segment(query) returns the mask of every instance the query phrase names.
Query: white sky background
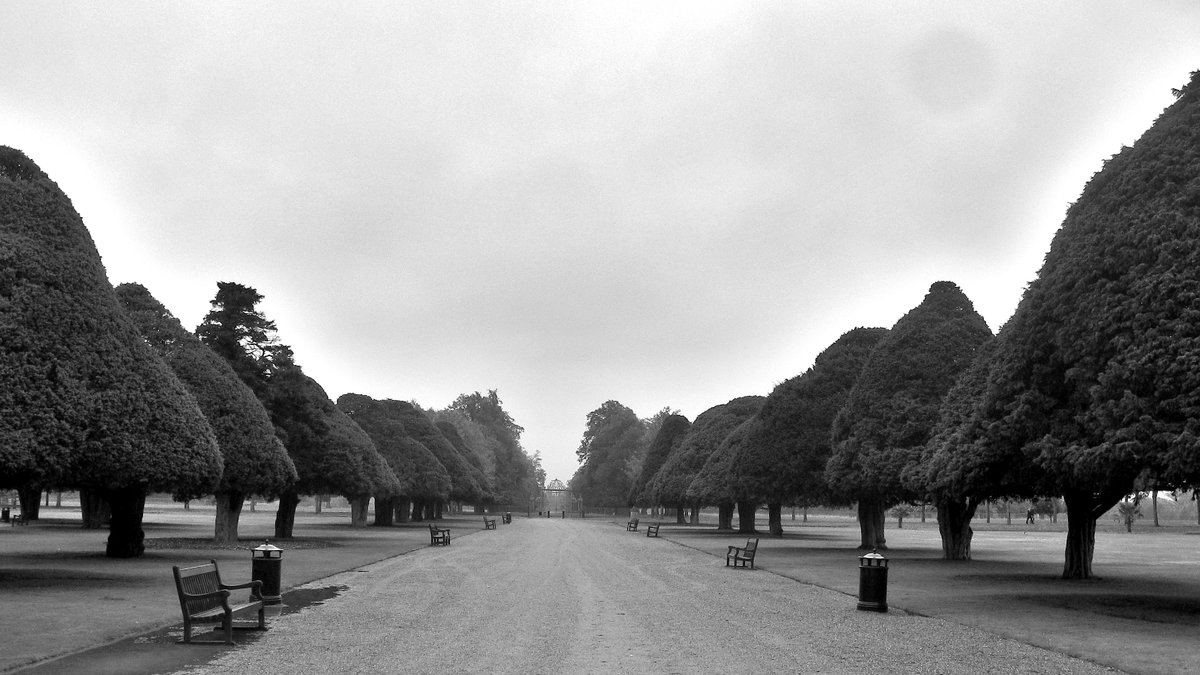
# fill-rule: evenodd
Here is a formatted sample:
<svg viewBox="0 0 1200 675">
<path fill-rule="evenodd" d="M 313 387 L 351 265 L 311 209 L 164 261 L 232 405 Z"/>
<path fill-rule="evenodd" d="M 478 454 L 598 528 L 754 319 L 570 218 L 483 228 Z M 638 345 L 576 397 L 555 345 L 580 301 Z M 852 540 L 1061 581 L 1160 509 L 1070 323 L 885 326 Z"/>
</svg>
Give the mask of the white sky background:
<svg viewBox="0 0 1200 675">
<path fill-rule="evenodd" d="M 252 285 L 267 297 L 261 306 L 306 371 L 335 398 L 348 391 L 442 408 L 462 393 L 496 389 L 552 478 L 570 478 L 588 412 L 615 398 L 644 417 L 667 405 L 690 417 L 739 395 L 768 393 L 776 383 L 803 372 L 821 350 L 854 326 L 892 326 L 938 279 L 958 282 L 995 331 L 1010 316 L 1072 201 L 1103 161 L 1146 130 L 1200 63 L 1200 2 L 936 2 L 574 3 L 552 2 L 0 3 L 0 143 L 22 149 L 65 189 L 93 235 L 113 283 L 140 281 L 191 329 L 201 321 L 221 280 Z"/>
</svg>

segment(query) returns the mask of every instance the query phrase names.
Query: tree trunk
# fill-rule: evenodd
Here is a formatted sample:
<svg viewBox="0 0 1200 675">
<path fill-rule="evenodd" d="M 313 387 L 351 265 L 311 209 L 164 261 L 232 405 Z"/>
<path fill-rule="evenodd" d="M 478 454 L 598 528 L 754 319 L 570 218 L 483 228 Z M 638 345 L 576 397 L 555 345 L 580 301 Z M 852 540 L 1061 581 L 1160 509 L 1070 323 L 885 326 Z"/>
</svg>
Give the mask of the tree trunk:
<svg viewBox="0 0 1200 675">
<path fill-rule="evenodd" d="M 772 503 L 768 505 L 768 511 L 769 531 L 771 536 L 776 537 L 783 537 L 782 516 L 782 503 Z M 793 520 L 794 518 L 794 510 L 793 512 Z"/>
<path fill-rule="evenodd" d="M 245 495 L 241 492 L 232 491 L 224 493 L 218 493 L 214 494 L 215 502 L 215 524 L 214 545 L 232 545 L 238 543 L 238 532 L 239 522 L 245 499 Z"/>
<path fill-rule="evenodd" d="M 146 494 L 145 488 L 141 485 L 105 491 L 105 497 L 111 508 L 112 514 L 105 556 L 112 558 L 130 558 L 141 557 L 145 550 L 142 524 Z"/>
<path fill-rule="evenodd" d="M 1095 528 L 1098 518 L 1120 501 L 1124 495 L 1096 497 L 1089 493 L 1079 492 L 1068 492 L 1063 495 L 1067 511 L 1068 528 L 1063 576 L 1064 579 L 1092 579 L 1092 565 L 1095 542 Z"/>
<path fill-rule="evenodd" d="M 41 503 L 41 488 L 32 486 L 22 486 L 17 489 L 22 515 L 25 520 L 38 520 L 39 518 Z"/>
<path fill-rule="evenodd" d="M 296 512 L 300 499 L 298 494 L 289 491 L 279 496 L 278 508 L 275 520 L 275 539 L 292 539 Z"/>
<path fill-rule="evenodd" d="M 407 523 L 411 521 L 412 517 L 412 510 L 413 503 L 411 499 L 404 496 L 396 498 L 394 506 L 397 522 L 402 523 Z"/>
<path fill-rule="evenodd" d="M 973 531 L 970 525 L 979 504 L 978 500 L 971 498 L 937 498 L 935 502 L 937 519 L 945 560 L 970 560 Z"/>
<path fill-rule="evenodd" d="M 318 515 L 322 513 L 322 495 L 314 495 L 314 513 Z"/>
<path fill-rule="evenodd" d="M 718 510 L 718 530 L 732 530 L 732 520 L 734 508 L 734 504 L 728 503 L 719 505 Z"/>
<path fill-rule="evenodd" d="M 392 526 L 394 523 L 396 498 L 382 498 L 376 495 L 375 500 L 375 517 L 372 525 L 381 527 Z"/>
<path fill-rule="evenodd" d="M 429 514 L 429 519 L 435 520 L 439 520 L 443 518 L 444 504 L 442 500 L 436 500 L 431 503 L 432 510 Z"/>
<path fill-rule="evenodd" d="M 886 540 L 884 534 L 884 527 L 886 515 L 886 509 L 884 505 L 875 499 L 865 499 L 858 502 L 858 517 L 860 529 L 860 549 L 886 549 Z"/>
<path fill-rule="evenodd" d="M 692 505 L 689 510 L 690 510 L 690 523 L 693 525 L 698 525 L 700 520 L 700 509 L 699 505 Z"/>
<path fill-rule="evenodd" d="M 367 524 L 370 499 L 370 496 L 364 497 L 355 497 L 348 499 L 351 509 L 351 528 L 365 528 Z"/>
<path fill-rule="evenodd" d="M 757 534 L 755 522 L 757 503 L 748 501 L 738 501 L 736 505 L 739 521 L 739 527 L 738 532 L 741 534 Z"/>
<path fill-rule="evenodd" d="M 1158 494 L 1158 490 L 1152 490 L 1152 503 L 1153 525 L 1155 527 L 1160 527 L 1159 517 L 1157 503 Z"/>
<path fill-rule="evenodd" d="M 676 512 L 676 524 L 682 525 L 687 524 L 687 510 L 685 505 L 681 503 L 677 505 Z"/>
<path fill-rule="evenodd" d="M 83 525 L 83 529 L 100 529 L 108 526 L 111 521 L 111 508 L 99 490 L 80 490 L 80 499 Z"/>
</svg>

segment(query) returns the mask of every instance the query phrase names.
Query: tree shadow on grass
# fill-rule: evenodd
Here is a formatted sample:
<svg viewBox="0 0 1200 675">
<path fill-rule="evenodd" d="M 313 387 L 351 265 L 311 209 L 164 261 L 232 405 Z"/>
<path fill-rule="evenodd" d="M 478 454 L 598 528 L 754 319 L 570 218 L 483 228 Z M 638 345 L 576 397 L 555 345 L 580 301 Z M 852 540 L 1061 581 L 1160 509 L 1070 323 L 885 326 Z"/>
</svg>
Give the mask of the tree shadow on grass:
<svg viewBox="0 0 1200 675">
<path fill-rule="evenodd" d="M 1053 594 L 1039 593 L 1015 596 L 1018 601 L 1052 608 L 1083 612 L 1136 621 L 1193 626 L 1200 626 L 1200 600 L 1195 599 L 1137 594 L 1073 594 L 1067 593 Z"/>
</svg>

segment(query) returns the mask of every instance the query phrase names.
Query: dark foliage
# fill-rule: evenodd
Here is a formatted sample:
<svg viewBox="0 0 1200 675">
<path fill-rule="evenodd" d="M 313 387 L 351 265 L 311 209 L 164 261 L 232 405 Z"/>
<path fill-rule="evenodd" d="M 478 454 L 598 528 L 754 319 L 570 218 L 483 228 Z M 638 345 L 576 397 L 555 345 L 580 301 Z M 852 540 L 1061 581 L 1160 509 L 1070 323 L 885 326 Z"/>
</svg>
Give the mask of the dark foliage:
<svg viewBox="0 0 1200 675">
<path fill-rule="evenodd" d="M 856 328 L 843 335 L 819 355 L 807 371 L 778 385 L 766 399 L 756 418 L 760 421 L 733 467 L 736 492 L 760 503 L 811 505 L 829 501 L 825 478 L 825 465 L 831 453 L 831 428 L 834 417 L 843 406 L 869 355 L 888 331 L 882 328 Z"/>
</svg>

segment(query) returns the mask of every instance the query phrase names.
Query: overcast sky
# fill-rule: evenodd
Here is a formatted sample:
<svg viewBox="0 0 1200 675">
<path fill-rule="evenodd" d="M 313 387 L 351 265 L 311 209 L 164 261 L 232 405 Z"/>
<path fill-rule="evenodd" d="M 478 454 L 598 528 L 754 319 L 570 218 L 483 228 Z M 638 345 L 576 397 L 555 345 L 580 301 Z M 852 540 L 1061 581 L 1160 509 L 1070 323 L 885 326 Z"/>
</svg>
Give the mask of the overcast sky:
<svg viewBox="0 0 1200 675">
<path fill-rule="evenodd" d="M 71 197 L 97 244 L 112 282 L 140 281 L 191 329 L 200 322 L 221 280 L 254 286 L 300 365 L 335 399 L 346 391 L 443 407 L 463 392 L 496 390 L 552 478 L 570 478 L 587 413 L 614 398 L 646 418 L 666 405 L 690 417 L 741 394 L 762 394 L 809 367 L 818 352 L 855 326 L 892 326 L 939 279 L 959 283 L 995 331 L 1010 316 L 1071 203 L 1103 160 L 1135 141 L 1200 65 L 1200 2 L 931 2 L 577 3 L 541 2 L 220 3 L 216 2 L 0 2 L 0 143 L 26 151 Z"/>
</svg>

